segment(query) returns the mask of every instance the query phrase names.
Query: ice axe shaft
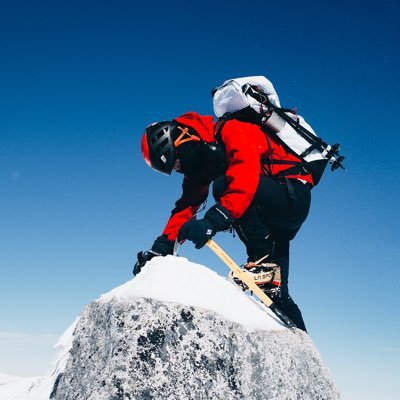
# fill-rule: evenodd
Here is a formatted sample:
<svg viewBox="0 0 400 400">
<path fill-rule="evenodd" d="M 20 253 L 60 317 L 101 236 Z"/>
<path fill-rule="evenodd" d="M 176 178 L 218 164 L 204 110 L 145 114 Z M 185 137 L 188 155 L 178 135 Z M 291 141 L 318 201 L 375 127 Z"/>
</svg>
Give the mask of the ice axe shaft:
<svg viewBox="0 0 400 400">
<path fill-rule="evenodd" d="M 181 243 L 177 240 L 179 239 L 176 239 L 174 244 L 173 251 L 173 256 L 177 256 L 178 255 L 178 251 Z"/>
<path fill-rule="evenodd" d="M 263 302 L 263 304 L 273 311 L 276 316 L 290 329 L 296 328 L 296 325 L 284 314 L 276 306 L 273 302 L 257 285 L 248 275 L 245 271 L 241 269 L 221 247 L 213 240 L 208 240 L 207 245 L 228 267 L 232 270 L 233 274 L 245 284 L 246 284 L 251 291 Z"/>
</svg>

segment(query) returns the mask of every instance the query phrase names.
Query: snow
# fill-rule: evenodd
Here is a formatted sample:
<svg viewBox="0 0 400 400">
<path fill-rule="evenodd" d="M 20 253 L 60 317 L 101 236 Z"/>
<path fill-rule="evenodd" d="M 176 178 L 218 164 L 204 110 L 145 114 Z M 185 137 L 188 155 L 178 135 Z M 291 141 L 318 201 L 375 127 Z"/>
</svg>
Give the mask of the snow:
<svg viewBox="0 0 400 400">
<path fill-rule="evenodd" d="M 245 295 L 240 288 L 227 279 L 220 276 L 215 272 L 202 265 L 191 262 L 182 257 L 168 256 L 164 257 L 156 257 L 146 264 L 141 273 L 133 279 L 101 296 L 99 301 L 131 301 L 138 297 L 152 298 L 158 300 L 177 303 L 206 309 L 214 311 L 229 320 L 240 324 L 250 331 L 257 329 L 267 330 L 276 329 L 285 329 L 281 323 L 266 307 L 256 300 Z"/>
<path fill-rule="evenodd" d="M 211 310 L 229 320 L 241 324 L 247 331 L 262 330 L 273 330 L 286 329 L 276 317 L 263 305 L 258 301 L 246 295 L 234 284 L 203 265 L 193 263 L 182 257 L 168 256 L 164 257 L 156 257 L 147 263 L 139 275 L 120 286 L 101 296 L 97 301 L 104 302 L 112 301 L 125 302 L 131 302 L 138 298 L 148 298 Z M 68 358 L 69 351 L 72 346 L 74 329 L 79 320 L 79 316 L 60 338 L 55 346 L 58 351 L 54 361 L 52 371 L 44 377 L 24 378 L 0 374 L 0 400 L 48 400 L 56 378 L 65 368 Z"/>
<path fill-rule="evenodd" d="M 42 383 L 43 378 L 37 377 L 31 378 L 27 378 L 12 376 L 0 373 L 0 400 L 28 400 L 29 393 L 38 385 Z"/>
<path fill-rule="evenodd" d="M 57 350 L 57 354 L 53 362 L 52 372 L 43 377 L 39 377 L 27 378 L 12 376 L 0 373 L 0 400 L 48 400 L 55 381 L 59 373 L 65 369 L 69 351 L 72 346 L 74 329 L 79 320 L 79 316 L 74 322 L 64 333 L 60 338 L 55 347 Z"/>
</svg>

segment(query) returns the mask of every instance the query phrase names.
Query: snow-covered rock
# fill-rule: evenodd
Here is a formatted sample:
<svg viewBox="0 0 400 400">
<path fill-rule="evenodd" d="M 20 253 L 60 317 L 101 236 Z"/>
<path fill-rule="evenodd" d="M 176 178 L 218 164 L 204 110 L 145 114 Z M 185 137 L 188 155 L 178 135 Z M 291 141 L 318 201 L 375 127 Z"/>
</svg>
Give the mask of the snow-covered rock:
<svg viewBox="0 0 400 400">
<path fill-rule="evenodd" d="M 89 304 L 59 342 L 61 349 L 53 373 L 45 378 L 40 388 L 26 397 L 12 397 L 13 400 L 116 400 L 128 399 L 134 400 L 250 399 L 276 399 L 327 400 L 340 398 L 332 378 L 307 334 L 287 329 L 258 302 L 241 292 L 235 285 L 203 266 L 192 263 L 183 258 L 168 256 L 152 259 L 138 276 Z"/>
</svg>

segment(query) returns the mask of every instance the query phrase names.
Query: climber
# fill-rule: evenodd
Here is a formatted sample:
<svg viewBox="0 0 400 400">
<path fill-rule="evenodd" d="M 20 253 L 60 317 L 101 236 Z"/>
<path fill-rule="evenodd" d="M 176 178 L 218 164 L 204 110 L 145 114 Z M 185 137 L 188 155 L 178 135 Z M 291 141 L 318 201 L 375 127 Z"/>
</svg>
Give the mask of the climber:
<svg viewBox="0 0 400 400">
<path fill-rule="evenodd" d="M 164 256 L 173 253 L 175 240 L 181 241 L 186 240 L 192 241 L 198 249 L 202 247 L 218 232 L 234 229 L 247 248 L 248 262 L 253 262 L 267 255 L 281 268 L 281 288 L 271 300 L 301 329 L 307 331 L 300 311 L 289 294 L 288 286 L 289 264 L 289 244 L 308 215 L 310 203 L 310 190 L 313 184 L 311 175 L 289 175 L 282 179 L 275 176 L 288 166 L 283 164 L 264 164 L 260 161 L 273 158 L 290 160 L 293 156 L 271 138 L 267 138 L 257 125 L 233 119 L 226 122 L 219 133 L 219 141 L 215 141 L 215 125 L 211 116 L 202 116 L 192 111 L 172 120 L 155 123 L 147 127 L 142 138 L 142 153 L 147 164 L 157 171 L 169 175 L 174 170 L 184 175 L 182 196 L 177 202 L 162 233 L 155 241 L 149 251 L 139 253 L 134 269 L 134 274 L 138 274 L 145 263 L 155 256 Z M 202 219 L 195 218 L 200 206 L 206 201 L 211 183 L 216 204 L 207 211 Z"/>
</svg>

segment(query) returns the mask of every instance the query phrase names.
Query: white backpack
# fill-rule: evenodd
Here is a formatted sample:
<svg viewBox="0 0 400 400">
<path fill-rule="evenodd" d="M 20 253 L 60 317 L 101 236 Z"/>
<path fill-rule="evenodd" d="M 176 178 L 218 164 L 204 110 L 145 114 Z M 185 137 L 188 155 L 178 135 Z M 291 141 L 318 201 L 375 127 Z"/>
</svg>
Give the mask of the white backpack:
<svg viewBox="0 0 400 400">
<path fill-rule="evenodd" d="M 296 167 L 289 168 L 287 174 L 300 173 L 313 175 L 314 184 L 318 183 L 328 162 L 332 164 L 332 170 L 343 167 L 341 163 L 345 158 L 338 154 L 339 144 L 331 146 L 318 137 L 309 124 L 300 116 L 296 114 L 291 110 L 281 108 L 279 98 L 271 82 L 263 76 L 252 76 L 227 80 L 223 84 L 213 91 L 213 105 L 216 116 L 222 120 L 233 119 L 239 119 L 246 112 L 246 120 L 249 121 L 249 114 L 255 117 L 250 121 L 259 125 L 265 133 L 274 137 L 291 153 L 298 157 L 300 161 Z"/>
</svg>

